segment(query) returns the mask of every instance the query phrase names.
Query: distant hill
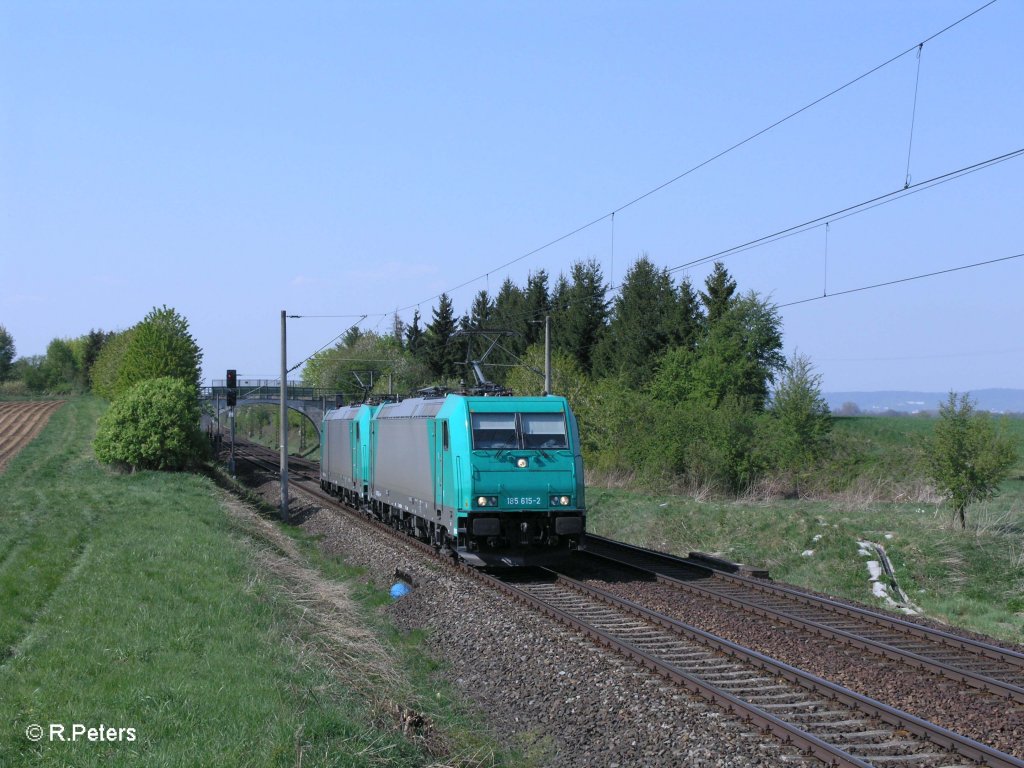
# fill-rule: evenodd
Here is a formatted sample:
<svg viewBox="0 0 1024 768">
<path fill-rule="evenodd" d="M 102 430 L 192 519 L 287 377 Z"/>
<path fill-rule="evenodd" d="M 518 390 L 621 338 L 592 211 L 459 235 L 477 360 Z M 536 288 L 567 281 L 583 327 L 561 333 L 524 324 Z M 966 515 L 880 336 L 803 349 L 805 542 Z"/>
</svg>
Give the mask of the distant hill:
<svg viewBox="0 0 1024 768">
<path fill-rule="evenodd" d="M 940 404 L 947 400 L 949 392 L 879 391 L 874 392 L 827 392 L 822 394 L 833 413 L 839 415 L 845 403 L 854 403 L 862 414 L 878 414 L 890 411 L 909 413 L 916 413 L 925 411 L 936 412 Z M 1024 390 L 1016 389 L 980 389 L 968 393 L 978 409 L 998 413 L 1024 413 Z"/>
</svg>

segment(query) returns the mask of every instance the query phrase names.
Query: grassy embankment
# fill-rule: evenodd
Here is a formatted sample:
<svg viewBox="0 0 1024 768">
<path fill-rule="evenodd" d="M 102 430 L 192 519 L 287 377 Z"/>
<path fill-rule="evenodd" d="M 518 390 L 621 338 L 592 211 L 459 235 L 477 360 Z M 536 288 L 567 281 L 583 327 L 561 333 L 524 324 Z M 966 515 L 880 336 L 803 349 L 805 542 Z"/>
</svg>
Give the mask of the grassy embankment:
<svg viewBox="0 0 1024 768">
<path fill-rule="evenodd" d="M 966 532 L 955 526 L 949 508 L 938 504 L 914 468 L 920 439 L 931 431 L 934 420 L 916 417 L 838 419 L 835 431 L 847 449 L 835 469 L 846 489 L 820 500 L 726 501 L 592 487 L 588 491 L 588 528 L 596 533 L 678 553 L 697 551 L 716 553 L 737 561 L 767 566 L 775 579 L 860 601 L 881 604 L 871 593 L 865 557 L 858 555 L 858 540 L 869 540 L 883 545 L 894 564 L 898 583 L 927 617 L 1024 644 L 1024 419 L 1008 420 L 1005 425 L 1021 446 L 1021 460 L 994 500 L 968 507 Z"/>
<path fill-rule="evenodd" d="M 352 572 L 315 554 L 311 544 L 258 516 L 217 489 L 209 479 L 193 475 L 144 472 L 120 476 L 96 464 L 90 445 L 102 403 L 78 398 L 57 412 L 41 435 L 0 476 L 0 767 L 131 765 L 162 766 L 343 766 L 494 765 L 514 762 L 481 736 L 474 715 L 462 708 L 411 639 L 387 631 L 374 608 L 387 599 Z M 134 740 L 95 742 L 70 740 L 74 725 L 134 729 Z M 51 723 L 64 725 L 67 742 L 49 740 Z M 33 723 L 44 727 L 43 741 L 31 742 L 25 730 Z"/>
</svg>

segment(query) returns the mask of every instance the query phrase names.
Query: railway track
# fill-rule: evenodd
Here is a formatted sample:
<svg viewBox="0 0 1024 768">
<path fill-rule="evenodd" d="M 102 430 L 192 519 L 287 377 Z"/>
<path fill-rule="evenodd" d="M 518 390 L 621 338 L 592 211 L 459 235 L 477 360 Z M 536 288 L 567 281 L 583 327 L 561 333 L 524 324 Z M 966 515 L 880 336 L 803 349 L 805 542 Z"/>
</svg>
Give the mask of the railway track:
<svg viewBox="0 0 1024 768">
<path fill-rule="evenodd" d="M 763 581 L 716 570 L 701 562 L 659 553 L 588 534 L 584 544 L 587 556 L 653 575 L 659 582 L 777 622 L 790 625 L 917 668 L 926 670 L 1015 702 L 1024 702 L 1024 655 L 1015 651 L 841 603 Z"/>
<path fill-rule="evenodd" d="M 912 768 L 964 768 L 968 766 L 1024 766 L 1024 762 L 967 738 L 782 663 L 608 593 L 552 572 L 550 577 L 523 581 L 522 575 L 502 578 L 500 589 L 673 680 L 782 739 L 796 745 L 830 765 L 858 767 L 896 765 Z"/>
<path fill-rule="evenodd" d="M 499 577 L 457 563 L 454 567 L 544 614 L 639 662 L 644 666 L 681 685 L 829 765 L 862 768 L 897 765 L 912 768 L 964 768 L 981 765 L 999 768 L 1024 768 L 1024 761 L 877 701 L 596 588 L 551 572 L 522 571 Z M 361 523 L 391 532 L 390 528 L 338 504 L 337 500 L 322 492 L 317 481 L 309 477 L 309 464 L 296 466 L 298 476 L 291 480 L 297 487 L 336 508 L 345 510 Z M 278 467 L 272 453 L 261 448 L 236 447 L 236 456 L 276 475 Z M 398 539 L 434 557 L 440 557 L 431 546 L 399 533 Z"/>
</svg>

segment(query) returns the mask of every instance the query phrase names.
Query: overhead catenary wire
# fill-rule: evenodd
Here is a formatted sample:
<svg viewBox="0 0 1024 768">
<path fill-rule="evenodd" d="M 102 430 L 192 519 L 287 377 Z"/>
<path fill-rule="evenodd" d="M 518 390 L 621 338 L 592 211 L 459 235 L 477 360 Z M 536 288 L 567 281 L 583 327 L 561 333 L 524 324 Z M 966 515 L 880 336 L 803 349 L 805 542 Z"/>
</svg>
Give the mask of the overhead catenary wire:
<svg viewBox="0 0 1024 768">
<path fill-rule="evenodd" d="M 780 308 L 875 287 L 892 284 L 892 282 L 830 294 L 827 290 L 827 264 L 829 227 L 832 223 L 860 214 L 910 195 L 941 185 L 1010 160 L 1024 156 L 1024 147 L 942 174 L 906 188 L 901 188 L 837 210 L 831 213 L 794 225 L 665 270 L 669 274 L 717 260 L 723 260 L 732 255 L 770 244 L 821 227 L 825 227 L 825 284 L 822 296 L 781 305 Z M 566 305 L 551 305 L 545 310 L 533 310 L 504 317 L 505 320 L 525 320 L 538 318 L 544 311 L 551 312 L 567 308 Z M 289 370 L 294 370 L 325 349 L 371 315 L 361 315 L 359 321 Z M 944 272 L 937 272 L 893 282 L 903 282 Z M 997 259 L 968 266 L 982 266 L 1007 259 Z M 620 288 L 620 285 L 609 285 L 606 292 Z M 319 317 L 311 315 L 293 315 L 289 317 Z M 954 271 L 970 267 L 957 267 Z M 506 352 L 511 355 L 510 351 L 499 345 Z M 378 317 L 386 317 L 386 312 Z"/>
<path fill-rule="evenodd" d="M 725 149 L 614 209 L 521 255 L 431 297 L 397 309 L 396 313 L 418 308 L 423 303 L 434 301 L 444 294 L 450 294 L 482 279 L 489 279 L 490 273 L 502 270 L 545 250 L 607 219 L 611 219 L 612 245 L 614 249 L 614 218 L 616 213 L 623 211 L 807 111 L 915 51 L 920 52 L 925 44 L 948 32 L 997 2 L 997 0 L 989 1 L 924 39 L 778 120 Z M 812 228 L 813 220 L 720 252 L 696 261 L 674 267 L 669 271 L 676 271 L 739 252 L 771 238 L 779 238 L 792 231 L 794 235 L 799 227 Z M 936 182 L 940 177 L 915 185 L 909 185 L 909 148 L 908 151 L 908 177 L 902 191 L 914 191 Z M 830 217 L 831 222 L 845 218 L 840 211 L 815 221 L 819 221 Z M 355 315 L 307 315 L 307 317 L 352 317 Z M 615 290 L 613 273 L 610 277 L 609 291 Z M 867 201 L 847 210 L 869 205 L 874 201 Z M 377 313 L 367 313 L 360 318 L 377 317 Z M 916 113 L 916 99 L 917 85 L 915 85 L 914 115 Z M 898 194 L 894 192 L 876 199 L 881 199 Z M 913 119 L 912 115 L 911 142 L 913 130 Z"/>
<path fill-rule="evenodd" d="M 907 156 L 905 183 L 904 188 L 908 188 L 910 185 L 911 177 L 910 173 L 911 155 L 913 143 L 914 129 L 916 118 L 916 111 L 920 78 L 921 61 L 924 43 L 918 45 L 917 58 L 917 62 L 911 122 Z"/>
<path fill-rule="evenodd" d="M 612 261 L 614 257 L 615 214 L 636 204 L 825 101 L 916 50 L 918 54 L 918 62 L 905 186 L 901 189 L 827 215 L 670 269 L 667 271 L 673 272 L 756 247 L 821 226 L 826 226 L 825 289 L 823 296 L 827 296 L 827 274 L 828 224 L 900 198 L 901 193 L 911 194 L 1019 155 L 1021 150 L 910 186 L 909 171 L 920 71 L 920 55 L 924 44 L 949 31 L 994 4 L 996 0 L 990 1 L 921 41 L 751 135 L 605 214 L 536 248 L 432 297 L 395 310 L 395 314 L 415 308 L 425 301 L 433 302 L 445 293 L 451 293 L 486 278 L 488 294 L 490 272 L 500 271 L 561 242 L 605 220 L 610 218 Z M 341 337 L 347 330 L 289 370 L 297 368 Z M 387 313 L 366 313 L 352 327 L 356 327 L 368 317 L 385 318 Z M 614 283 L 614 272 L 611 272 L 607 292 L 619 288 Z M 353 317 L 356 315 L 307 315 L 306 317 Z M 539 313 L 531 311 L 522 317 L 536 317 Z"/>
<path fill-rule="evenodd" d="M 887 281 L 834 292 L 824 296 L 817 296 L 776 305 L 779 309 L 827 299 L 837 298 L 841 296 L 923 279 L 1008 261 L 1024 257 L 1024 252 L 1013 255 L 976 262 L 931 272 L 914 275 Z"/>
<path fill-rule="evenodd" d="M 314 356 L 328 347 L 353 329 L 358 327 L 359 323 L 366 319 L 367 315 L 362 315 L 358 321 L 348 328 L 340 333 L 324 345 L 292 367 L 287 369 L 286 373 L 290 373 L 304 364 Z M 306 315 L 288 315 L 289 318 L 298 319 L 305 317 L 314 317 Z"/>
<path fill-rule="evenodd" d="M 828 229 L 831 224 L 915 194 L 1014 159 L 1024 157 L 1024 147 L 1016 150 L 941 174 L 913 185 L 906 189 L 900 188 L 839 209 L 835 211 L 713 253 L 671 268 L 666 268 L 666 272 L 673 273 L 717 260 L 724 260 L 730 256 L 769 244 L 822 227 L 826 229 L 825 256 L 827 261 L 828 249 Z M 506 316 L 505 320 L 535 319 L 540 315 L 537 310 Z M 609 285 L 608 290 L 612 291 L 622 287 L 621 283 L 617 285 Z M 550 311 L 566 308 L 552 304 Z M 827 296 L 827 265 L 826 261 L 825 292 Z"/>
<path fill-rule="evenodd" d="M 757 247 L 853 216 L 921 191 L 949 182 L 978 171 L 1024 156 L 1024 147 L 931 178 L 908 187 L 901 188 L 834 211 L 777 231 L 716 252 L 712 254 L 670 268 L 666 271 L 671 273 L 725 258 L 731 255 Z"/>
<path fill-rule="evenodd" d="M 1024 258 L 1024 252 L 1013 255 L 965 264 L 940 270 L 919 274 L 835 292 L 825 295 L 811 297 L 786 303 L 772 305 L 776 309 L 780 309 L 866 291 L 943 275 L 966 270 Z M 521 364 L 525 364 L 525 360 L 520 356 L 505 348 L 507 353 Z M 601 340 L 581 348 L 587 351 L 594 351 L 601 341 Z"/>
<path fill-rule="evenodd" d="M 596 225 L 608 218 L 631 207 L 699 170 L 775 129 L 890 65 L 953 29 L 994 4 L 998 0 L 990 0 L 974 10 L 915 44 L 761 129 L 608 212 L 521 255 L 431 297 L 401 308 L 397 311 L 406 311 L 426 302 L 433 302 L 444 294 L 450 294 L 484 278 L 490 272 L 497 272 L 520 262 Z"/>
<path fill-rule="evenodd" d="M 1018 259 L 1024 258 L 1024 251 L 1013 255 L 980 261 L 925 273 L 918 274 L 835 292 L 826 295 L 816 296 L 785 303 L 774 305 L 774 309 L 781 309 L 867 291 L 904 283 L 930 278 Z M 517 365 L 526 363 L 523 357 L 499 343 L 497 346 L 514 360 Z M 358 358 L 351 358 L 341 357 L 338 361 L 367 362 L 395 362 L 388 360 L 369 360 Z M 588 351 L 594 351 L 601 340 L 582 348 Z M 489 363 L 489 365 L 501 367 L 514 367 L 509 364 Z M 452 343 L 454 339 L 449 339 L 448 344 Z"/>
</svg>

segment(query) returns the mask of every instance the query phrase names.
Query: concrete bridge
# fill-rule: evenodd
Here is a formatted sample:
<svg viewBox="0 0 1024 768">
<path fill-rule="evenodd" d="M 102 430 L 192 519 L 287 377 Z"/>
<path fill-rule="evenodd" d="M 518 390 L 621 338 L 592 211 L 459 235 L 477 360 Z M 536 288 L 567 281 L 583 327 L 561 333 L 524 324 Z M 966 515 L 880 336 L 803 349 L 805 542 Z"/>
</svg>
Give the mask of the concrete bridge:
<svg viewBox="0 0 1024 768">
<path fill-rule="evenodd" d="M 286 387 L 286 407 L 306 417 L 313 425 L 317 435 L 324 415 L 326 411 L 351 401 L 354 396 L 332 390 L 310 387 L 297 382 L 288 381 Z M 237 399 L 235 408 L 257 405 L 269 405 L 280 406 L 280 380 L 250 380 L 240 379 L 237 383 Z M 222 415 L 228 412 L 227 397 L 228 389 L 224 380 L 213 380 L 213 386 L 200 388 L 200 403 L 204 413 L 219 432 L 223 422 Z"/>
</svg>

